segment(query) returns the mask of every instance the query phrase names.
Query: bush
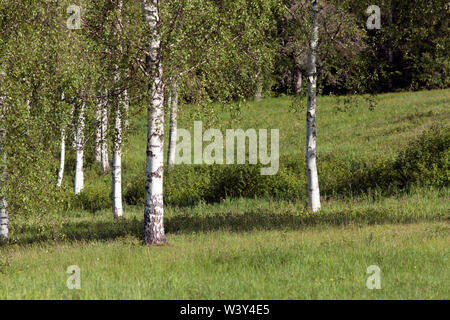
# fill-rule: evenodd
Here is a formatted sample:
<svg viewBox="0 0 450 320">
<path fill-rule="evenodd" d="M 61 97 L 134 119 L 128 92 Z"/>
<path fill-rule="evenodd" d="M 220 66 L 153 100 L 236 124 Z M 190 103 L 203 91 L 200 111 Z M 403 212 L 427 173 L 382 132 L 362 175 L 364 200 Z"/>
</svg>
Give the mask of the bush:
<svg viewBox="0 0 450 320">
<path fill-rule="evenodd" d="M 319 154 L 318 159 L 319 184 L 322 196 L 346 197 L 365 193 L 391 195 L 413 186 L 433 186 L 437 187 L 448 186 L 449 158 L 449 128 L 435 126 L 410 143 L 407 149 L 399 153 L 395 160 L 366 158 L 355 158 L 349 155 Z M 201 201 L 217 202 L 227 198 L 245 198 L 268 197 L 287 200 L 302 200 L 307 198 L 307 181 L 304 157 L 298 154 L 280 158 L 280 171 L 275 176 L 261 176 L 260 171 L 261 165 L 176 165 L 164 176 L 164 196 L 166 204 L 181 206 L 193 205 Z M 127 204 L 136 205 L 145 203 L 145 175 L 138 175 L 125 187 L 124 199 Z M 106 201 L 101 196 L 104 192 L 94 187 L 89 187 L 79 196 L 85 207 L 96 208 L 105 205 Z M 91 189 L 94 194 L 87 196 Z"/>
<path fill-rule="evenodd" d="M 435 125 L 426 131 L 415 140 L 411 142 L 405 150 L 399 153 L 393 164 L 393 168 L 396 174 L 396 182 L 400 188 L 408 188 L 412 186 L 430 186 L 443 187 L 449 185 L 449 159 L 450 131 L 448 127 Z"/>
<path fill-rule="evenodd" d="M 89 181 L 89 183 L 85 183 L 85 187 L 81 193 L 74 198 L 74 203 L 75 207 L 93 212 L 104 209 L 112 208 L 112 201 L 111 196 L 112 192 L 111 187 L 111 183 L 106 183 L 103 178 L 95 181 Z"/>
</svg>

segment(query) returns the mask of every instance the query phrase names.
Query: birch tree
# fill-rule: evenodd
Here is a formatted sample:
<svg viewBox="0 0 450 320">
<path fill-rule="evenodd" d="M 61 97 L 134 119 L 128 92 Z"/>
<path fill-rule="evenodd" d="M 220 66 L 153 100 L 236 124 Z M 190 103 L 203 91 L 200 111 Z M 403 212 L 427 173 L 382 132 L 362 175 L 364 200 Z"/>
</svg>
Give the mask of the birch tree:
<svg viewBox="0 0 450 320">
<path fill-rule="evenodd" d="M 177 82 L 174 82 L 171 89 L 169 98 L 168 105 L 170 109 L 170 125 L 169 140 L 167 160 L 167 164 L 168 168 L 175 164 L 176 149 L 177 133 L 177 123 L 178 101 L 178 87 Z"/>
<path fill-rule="evenodd" d="M 108 111 L 107 106 L 105 101 L 102 105 L 101 110 L 101 120 L 100 124 L 101 130 L 101 144 L 100 142 L 101 150 L 101 160 L 102 172 L 105 173 L 109 172 L 110 168 L 109 161 L 108 144 L 107 140 L 108 120 Z"/>
<path fill-rule="evenodd" d="M 118 218 L 123 216 L 122 193 L 122 146 L 123 122 L 122 118 L 128 113 L 128 97 L 127 88 L 120 90 L 118 96 L 118 100 L 113 103 L 114 108 L 113 111 L 115 124 L 114 128 L 113 145 L 112 174 L 112 207 L 114 218 Z M 122 13 L 123 5 L 122 0 L 118 0 L 117 20 L 113 25 L 115 35 L 119 47 L 115 48 L 119 56 L 123 57 L 123 48 L 120 42 L 120 34 L 122 30 Z M 121 77 L 121 73 L 119 65 L 115 65 L 114 85 L 116 90 L 120 87 Z"/>
<path fill-rule="evenodd" d="M 365 48 L 364 42 L 366 31 L 358 24 L 359 20 L 340 2 L 322 1 L 320 5 L 320 14 L 318 18 L 320 45 L 317 50 L 316 65 L 322 77 L 321 82 L 331 83 L 336 86 L 353 75 L 355 71 L 353 65 L 356 58 Z M 303 78 L 307 71 L 308 51 L 311 30 L 310 9 L 310 0 L 283 0 L 285 10 L 278 19 L 280 32 L 278 40 L 282 46 L 279 55 L 279 68 L 277 72 L 282 78 L 287 91 L 292 86 L 293 94 L 300 94 L 303 89 Z"/>
<path fill-rule="evenodd" d="M 74 193 L 77 195 L 83 190 L 84 186 L 84 173 L 83 169 L 84 153 L 84 145 L 85 139 L 84 135 L 85 125 L 85 102 L 83 101 L 79 103 L 78 112 L 78 117 L 75 132 L 74 138 L 75 160 L 75 165 L 74 188 Z"/>
<path fill-rule="evenodd" d="M 61 187 L 64 175 L 65 163 L 66 141 L 66 136 L 67 124 L 63 124 L 61 129 L 60 140 L 60 154 L 58 174 L 57 187 L 59 188 Z M 61 101 L 63 104 L 65 100 L 64 91 L 61 95 Z M 73 107 L 70 112 L 70 119 L 72 119 L 73 115 Z"/>
<path fill-rule="evenodd" d="M 0 240 L 9 238 L 9 217 L 7 209 L 6 190 L 5 186 L 6 180 L 6 157 L 5 146 L 4 146 L 6 138 L 6 128 L 4 122 L 4 116 L 5 112 L 3 104 L 4 102 L 4 96 L 2 96 L 0 91 L 0 162 L 0 224 Z"/>
<path fill-rule="evenodd" d="M 65 160 L 66 132 L 65 134 L 66 129 L 64 126 L 61 130 L 61 134 L 60 141 L 61 139 L 60 146 L 60 163 L 58 172 L 58 176 L 57 187 L 61 187 L 63 179 L 64 174 Z"/>
<path fill-rule="evenodd" d="M 94 124 L 96 136 L 95 143 L 95 161 L 101 165 L 102 173 L 105 174 L 109 172 L 110 168 L 109 161 L 108 146 L 107 137 L 108 123 L 108 119 L 107 98 L 99 97 L 97 101 L 96 108 L 96 112 Z M 107 93 L 104 95 L 107 96 Z"/>
<path fill-rule="evenodd" d="M 146 29 L 147 34 L 146 41 L 146 64 L 147 72 L 150 76 L 149 81 L 150 98 L 149 105 L 147 109 L 147 150 L 146 173 L 146 193 L 144 217 L 144 243 L 148 245 L 154 245 L 166 243 L 164 228 L 163 189 L 163 180 L 164 166 L 163 162 L 164 142 L 164 111 L 163 107 L 164 99 L 163 73 L 161 57 L 161 40 L 160 27 L 159 0 L 142 0 L 141 4 L 143 19 Z"/>
<path fill-rule="evenodd" d="M 308 98 L 306 124 L 306 163 L 308 182 L 308 187 L 309 205 L 314 212 L 320 210 L 320 196 L 318 176 L 316 161 L 316 112 L 317 104 L 316 100 L 317 78 L 317 69 L 316 67 L 317 51 L 319 39 L 319 11 L 318 4 L 319 0 L 310 0 L 310 11 L 312 23 L 312 28 L 310 38 L 308 54 L 307 80 L 308 86 Z"/>
</svg>

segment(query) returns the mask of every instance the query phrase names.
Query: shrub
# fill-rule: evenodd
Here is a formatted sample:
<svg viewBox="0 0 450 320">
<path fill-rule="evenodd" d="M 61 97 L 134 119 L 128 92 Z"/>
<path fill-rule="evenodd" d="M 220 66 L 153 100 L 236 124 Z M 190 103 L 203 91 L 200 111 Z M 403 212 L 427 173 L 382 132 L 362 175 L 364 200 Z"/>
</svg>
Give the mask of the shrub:
<svg viewBox="0 0 450 320">
<path fill-rule="evenodd" d="M 75 196 L 74 201 L 75 207 L 93 212 L 104 209 L 111 208 L 112 206 L 112 201 L 111 196 L 112 192 L 111 187 L 111 183 L 106 183 L 103 178 L 95 181 L 89 181 L 89 183 L 85 183 L 85 186 L 83 190 L 79 195 Z"/>
<path fill-rule="evenodd" d="M 400 188 L 408 188 L 412 186 L 434 186 L 441 187 L 449 185 L 449 159 L 450 131 L 448 127 L 444 126 L 435 125 L 426 131 L 415 140 L 411 142 L 407 148 L 399 153 L 393 164 L 393 168 L 396 174 L 396 182 Z"/>
</svg>

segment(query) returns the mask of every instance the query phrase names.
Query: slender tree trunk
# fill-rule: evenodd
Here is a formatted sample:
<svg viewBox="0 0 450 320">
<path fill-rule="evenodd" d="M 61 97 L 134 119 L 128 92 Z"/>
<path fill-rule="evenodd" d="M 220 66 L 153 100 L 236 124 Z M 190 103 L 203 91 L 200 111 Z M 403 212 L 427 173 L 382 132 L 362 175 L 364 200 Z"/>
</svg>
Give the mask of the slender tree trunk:
<svg viewBox="0 0 450 320">
<path fill-rule="evenodd" d="M 101 131 L 101 158 L 102 172 L 105 174 L 109 172 L 110 168 L 109 161 L 108 146 L 107 137 L 108 123 L 108 119 L 107 98 L 105 98 L 105 102 L 104 100 L 101 107 L 101 121 L 100 125 Z"/>
<path fill-rule="evenodd" d="M 316 162 L 316 100 L 317 75 L 316 62 L 319 35 L 319 27 L 318 16 L 319 12 L 318 7 L 318 0 L 311 0 L 311 5 L 312 29 L 309 46 L 308 59 L 308 69 L 307 73 L 308 85 L 308 95 L 306 133 L 307 148 L 306 149 L 306 163 L 308 182 L 308 186 L 309 204 L 314 212 L 320 210 L 320 195 L 317 169 Z"/>
<path fill-rule="evenodd" d="M 121 161 L 122 149 L 122 137 L 123 131 L 122 124 L 123 112 L 127 113 L 128 107 L 128 95 L 126 89 L 118 95 L 118 100 L 113 103 L 114 107 L 115 127 L 114 126 L 113 148 L 112 171 L 112 207 L 114 218 L 118 218 L 123 216 L 122 191 Z M 122 9 L 123 5 L 122 0 L 119 0 L 118 5 L 118 23 L 114 25 L 114 31 L 119 42 L 120 41 L 121 23 Z M 120 88 L 121 72 L 118 65 L 114 66 L 116 70 L 114 80 L 116 90 Z M 122 46 L 119 44 L 117 48 L 119 55 L 123 54 Z"/>
<path fill-rule="evenodd" d="M 98 98 L 96 108 L 96 115 L 94 125 L 96 133 L 95 148 L 95 161 L 101 164 L 103 174 L 109 173 L 109 158 L 108 154 L 107 133 L 108 124 L 107 99 L 107 91 L 104 98 Z"/>
<path fill-rule="evenodd" d="M 151 78 L 149 85 L 151 91 L 149 105 L 147 112 L 147 125 L 148 129 L 147 140 L 146 186 L 146 198 L 144 216 L 144 243 L 148 245 L 152 244 L 154 245 L 166 243 L 164 228 L 163 191 L 163 181 L 164 165 L 163 161 L 164 143 L 164 110 L 163 106 L 164 100 L 163 72 L 160 54 L 161 46 L 161 38 L 159 28 L 160 23 L 159 6 L 159 0 L 141 0 L 144 23 L 149 31 L 147 42 L 147 53 L 146 60 L 147 70 Z"/>
<path fill-rule="evenodd" d="M 115 109 L 115 128 L 113 146 L 112 173 L 112 207 L 114 218 L 118 218 L 123 216 L 122 196 L 121 171 L 121 158 L 122 136 L 122 130 L 121 107 L 121 102 L 117 102 Z"/>
<path fill-rule="evenodd" d="M 6 175 L 6 165 L 7 157 L 2 145 L 2 149 L 0 153 L 3 153 L 2 157 L 1 174 L 0 172 L 1 177 L 0 184 L 0 240 L 9 238 L 9 215 L 7 209 L 7 203 L 5 191 Z M 1 133 L 2 137 L 2 144 L 4 140 L 6 136 L 4 128 Z"/>
<path fill-rule="evenodd" d="M 128 91 L 126 88 L 123 93 L 124 107 L 124 127 L 125 131 L 129 126 L 129 100 Z"/>
<path fill-rule="evenodd" d="M 102 112 L 103 104 L 100 97 L 98 97 L 97 100 L 95 116 L 94 122 L 94 126 L 96 134 L 95 145 L 95 160 L 98 164 L 102 162 Z"/>
<path fill-rule="evenodd" d="M 80 107 L 78 118 L 78 121 L 75 136 L 75 151 L 76 155 L 75 162 L 75 171 L 74 186 L 74 190 L 75 194 L 79 194 L 83 190 L 84 186 L 84 174 L 83 170 L 84 150 L 84 139 L 85 117 L 85 105 L 83 101 Z"/>
<path fill-rule="evenodd" d="M 0 158 L 1 163 L 0 168 L 0 240 L 7 239 L 9 238 L 9 215 L 7 209 L 7 204 L 5 187 L 6 179 L 6 164 L 7 159 L 5 147 L 6 131 L 5 124 L 3 123 L 4 117 L 5 112 L 3 104 L 4 97 L 0 96 Z"/>
<path fill-rule="evenodd" d="M 299 94 L 301 93 L 303 86 L 303 81 L 302 76 L 303 76 L 302 72 L 300 68 L 299 67 L 296 71 L 296 79 L 294 89 L 294 93 L 298 95 Z"/>
<path fill-rule="evenodd" d="M 64 126 L 61 130 L 61 134 L 60 153 L 60 164 L 58 174 L 57 188 L 61 187 L 63 179 L 65 162 L 65 138 L 66 140 L 65 133 L 65 128 Z"/>
<path fill-rule="evenodd" d="M 168 169 L 175 164 L 176 147 L 177 133 L 177 122 L 178 100 L 178 87 L 176 81 L 172 87 L 169 100 L 170 114 L 170 122 L 169 143 L 168 150 L 167 163 Z"/>
<path fill-rule="evenodd" d="M 64 124 L 61 130 L 61 134 L 60 139 L 61 139 L 60 146 L 60 164 L 59 168 L 58 175 L 57 187 L 60 188 L 62 184 L 64 174 L 65 164 L 65 156 L 66 136 L 66 124 Z M 61 100 L 62 101 L 64 101 L 64 93 L 62 93 Z M 73 109 L 71 109 L 70 114 L 71 118 L 73 114 Z"/>
</svg>

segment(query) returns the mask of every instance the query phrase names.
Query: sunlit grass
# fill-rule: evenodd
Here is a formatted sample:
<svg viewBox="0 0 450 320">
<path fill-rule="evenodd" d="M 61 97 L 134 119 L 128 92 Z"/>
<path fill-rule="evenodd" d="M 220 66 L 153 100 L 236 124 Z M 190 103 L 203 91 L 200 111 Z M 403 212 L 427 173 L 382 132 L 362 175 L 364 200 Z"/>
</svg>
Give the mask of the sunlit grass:
<svg viewBox="0 0 450 320">
<path fill-rule="evenodd" d="M 446 299 L 450 298 L 449 268 L 449 190 L 429 187 L 384 195 L 380 190 L 363 190 L 359 193 L 334 196 L 323 193 L 322 210 L 316 214 L 307 210 L 306 198 L 289 201 L 267 197 L 223 199 L 217 203 L 201 201 L 190 206 L 166 205 L 165 222 L 168 244 L 160 247 L 146 247 L 142 245 L 143 227 L 143 206 L 126 206 L 124 219 L 114 220 L 109 208 L 91 212 L 75 209 L 54 213 L 43 212 L 39 215 L 11 215 L 11 240 L 0 246 L 0 299 L 325 299 Z M 391 159 L 415 137 L 436 122 L 448 124 L 450 90 L 412 92 L 376 96 L 376 105 L 371 111 L 366 98 L 356 96 L 344 102 L 344 98 L 320 97 L 317 119 L 319 168 L 327 161 L 345 160 L 336 164 L 351 164 L 361 158 L 367 162 Z M 188 112 L 180 113 L 179 128 L 191 129 L 195 120 L 208 121 L 221 130 L 228 128 L 280 129 L 280 156 L 304 159 L 305 133 L 305 111 L 290 112 L 291 97 L 266 98 L 260 103 L 249 102 L 234 119 L 226 112 L 217 108 L 217 119 L 187 117 Z M 130 133 L 124 146 L 123 183 L 125 189 L 145 172 L 146 115 L 142 113 L 132 119 Z M 95 166 L 87 170 L 86 186 L 96 184 L 97 190 L 108 196 L 110 191 L 110 176 L 98 176 Z M 66 268 L 76 264 L 82 269 L 82 289 L 73 291 L 66 288 Z M 366 289 L 367 269 L 371 264 L 381 267 L 381 290 Z M 325 166 L 328 184 L 347 182 L 332 179 L 337 172 L 334 166 Z M 357 173 L 348 165 L 339 176 L 350 178 Z M 64 183 L 71 184 L 70 167 Z M 180 106 L 186 110 L 193 106 Z"/>
</svg>

